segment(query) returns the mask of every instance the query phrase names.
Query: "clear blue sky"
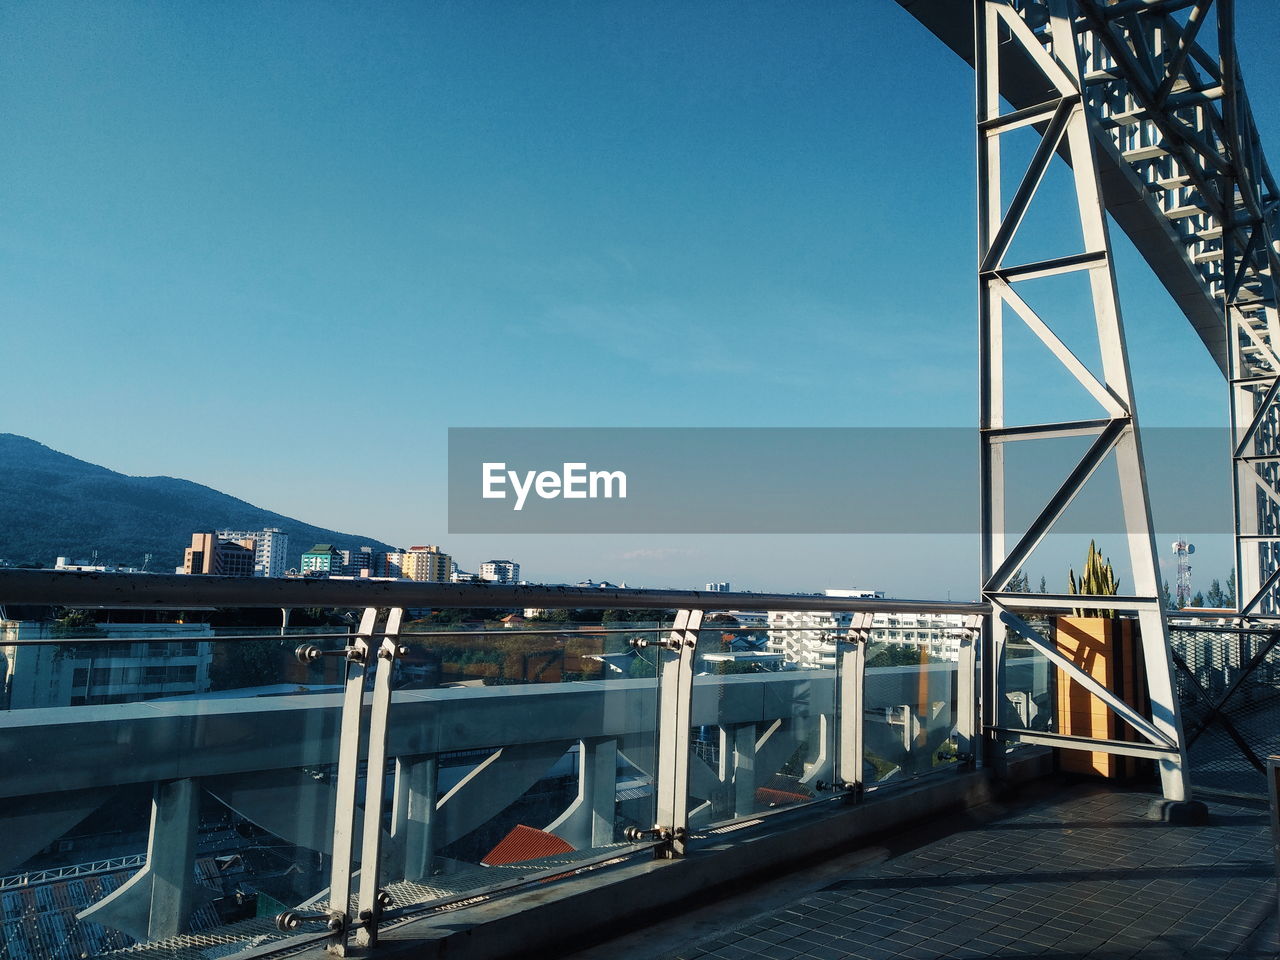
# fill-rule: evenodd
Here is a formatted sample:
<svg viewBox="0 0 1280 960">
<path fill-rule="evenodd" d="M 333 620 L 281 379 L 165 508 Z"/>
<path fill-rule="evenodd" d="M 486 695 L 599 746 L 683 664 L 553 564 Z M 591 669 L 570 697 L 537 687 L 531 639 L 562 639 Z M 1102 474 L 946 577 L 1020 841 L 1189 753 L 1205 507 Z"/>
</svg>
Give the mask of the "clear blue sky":
<svg viewBox="0 0 1280 960">
<path fill-rule="evenodd" d="M 448 426 L 972 425 L 976 412 L 972 72 L 890 0 L 785 3 L 556 3 L 43 3 L 0 6 L 0 298 L 5 316 L 5 391 L 0 427 L 127 473 L 180 475 L 311 522 L 401 543 L 441 542 L 467 569 L 492 556 L 515 556 L 536 579 L 604 578 L 657 587 L 726 579 L 748 589 L 814 589 L 858 583 L 905 595 L 971 595 L 976 587 L 975 544 L 968 538 L 449 537 L 444 519 L 445 431 Z M 1120 237 L 1122 290 L 1145 422 L 1212 426 L 1225 418 L 1226 388 L 1188 326 Z M 1265 139 L 1280 163 L 1279 69 L 1280 9 L 1269 0 L 1239 0 L 1241 53 Z M 1213 573 L 1226 573 L 1227 551 L 1201 550 Z"/>
</svg>

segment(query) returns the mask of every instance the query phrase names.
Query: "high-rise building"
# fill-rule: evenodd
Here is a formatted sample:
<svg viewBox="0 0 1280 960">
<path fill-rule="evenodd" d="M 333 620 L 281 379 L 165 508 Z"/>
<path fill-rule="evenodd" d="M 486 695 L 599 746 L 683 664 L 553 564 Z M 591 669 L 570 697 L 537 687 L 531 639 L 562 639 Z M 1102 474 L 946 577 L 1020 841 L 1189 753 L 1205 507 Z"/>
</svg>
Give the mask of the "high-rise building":
<svg viewBox="0 0 1280 960">
<path fill-rule="evenodd" d="M 449 582 L 453 562 L 451 557 L 434 545 L 426 546 L 412 546 L 400 555 L 401 576 L 410 580 L 436 582 Z"/>
<path fill-rule="evenodd" d="M 517 583 L 520 579 L 520 564 L 511 560 L 491 560 L 480 564 L 478 572 L 481 579 L 498 583 Z"/>
<path fill-rule="evenodd" d="M 288 536 L 278 528 L 266 528 L 256 531 L 222 530 L 217 531 L 217 535 L 220 539 L 233 541 L 254 540 L 254 575 L 262 577 L 284 577 L 287 568 Z"/>
<path fill-rule="evenodd" d="M 363 546 L 355 550 L 339 550 L 342 560 L 342 571 L 332 571 L 350 577 L 370 577 L 378 575 L 376 558 L 371 546 Z"/>
<path fill-rule="evenodd" d="M 339 575 L 343 573 L 344 565 L 344 559 L 341 553 L 331 544 L 315 544 L 301 556 L 301 571 L 304 575 L 320 576 Z"/>
<path fill-rule="evenodd" d="M 254 575 L 255 541 L 251 539 L 222 539 L 216 532 L 193 533 L 191 547 L 185 548 L 181 573 L 199 575 L 238 576 L 246 577 Z"/>
<path fill-rule="evenodd" d="M 727 581 L 721 582 L 710 582 L 705 585 L 705 592 L 722 592 L 724 593 L 731 592 L 731 584 Z"/>
<path fill-rule="evenodd" d="M 398 578 L 403 577 L 402 566 L 403 551 L 390 551 L 374 555 L 375 568 L 373 573 L 374 577 Z"/>
</svg>

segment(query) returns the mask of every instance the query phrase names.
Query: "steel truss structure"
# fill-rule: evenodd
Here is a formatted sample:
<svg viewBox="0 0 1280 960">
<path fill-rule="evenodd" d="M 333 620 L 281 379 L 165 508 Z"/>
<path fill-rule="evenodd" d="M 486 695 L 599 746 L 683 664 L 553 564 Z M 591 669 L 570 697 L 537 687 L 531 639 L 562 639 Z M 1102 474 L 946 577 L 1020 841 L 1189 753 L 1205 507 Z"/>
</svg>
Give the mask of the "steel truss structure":
<svg viewBox="0 0 1280 960">
<path fill-rule="evenodd" d="M 973 6 L 948 0 L 896 0 L 902 7 L 975 68 L 979 78 L 980 190 L 992 186 L 1000 151 L 991 141 L 1022 125 L 1055 139 L 1028 168 L 1031 174 L 1054 152 L 1093 166 L 1093 175 L 1076 173 L 1082 221 L 1090 220 L 1099 239 L 1096 197 L 1154 271 L 1228 380 L 1234 493 L 1237 581 L 1236 601 L 1241 625 L 1280 618 L 1280 333 L 1276 284 L 1280 269 L 1280 193 L 1264 156 L 1236 56 L 1234 0 L 976 0 Z M 1112 284 L 1099 283 L 1112 272 L 1103 219 L 1100 248 L 1088 243 L 1076 262 L 1066 258 L 1052 267 L 1089 269 L 1098 303 L 1099 343 L 1112 351 L 1102 378 L 1076 377 L 1102 406 L 1105 417 L 1079 428 L 1111 431 L 1125 483 L 1130 550 L 1145 568 L 1148 530 L 1134 498 L 1144 500 L 1140 451 L 1135 461 L 1129 445 L 1139 443 L 1126 373 L 1120 373 L 1123 342 Z M 1046 265 L 1007 266 L 1003 259 L 1017 219 L 1004 223 L 998 193 L 987 192 L 982 203 L 983 314 L 1010 307 L 1075 375 L 1080 366 L 1040 319 L 1001 291 Z M 1000 329 L 983 326 L 982 423 L 986 433 L 984 516 L 1002 502 L 1003 446 L 1018 431 L 1003 424 L 1000 382 L 989 374 L 1000 365 Z M 998 595 L 1005 584 L 991 584 L 1005 557 L 1001 535 L 985 537 L 984 589 Z M 1059 115 L 1061 100 L 1075 97 L 1080 107 Z M 1000 44 L 994 48 L 986 31 L 993 22 Z M 1100 434 L 1091 456 L 1107 454 Z M 1091 156 L 1079 133 L 1084 128 L 1092 139 Z M 1155 593 L 1150 584 L 1134 588 L 1146 597 Z M 1035 175 L 1022 186 L 1034 194 Z M 1013 109 L 1000 116 L 1001 99 Z"/>
<path fill-rule="evenodd" d="M 1077 0 L 1081 17 L 1090 29 L 1087 52 L 1091 74 L 1100 78 L 1092 99 L 1123 155 L 1176 228 L 1207 294 L 1224 320 L 1220 361 L 1229 380 L 1235 516 L 1238 611 L 1245 617 L 1276 616 L 1280 569 L 1280 449 L 1277 445 L 1277 378 L 1280 373 L 1276 283 L 1280 270 L 1280 194 L 1265 158 L 1238 65 L 1234 36 L 1234 0 L 1206 0 L 1107 4 L 1092 0 Z M 1216 57 L 1199 44 L 1209 22 L 1216 21 Z"/>
<path fill-rule="evenodd" d="M 1082 0 L 1080 8 L 1092 31 L 1093 69 L 1117 75 L 1098 88 L 1105 106 L 1102 114 L 1146 183 L 1168 197 L 1163 213 L 1175 223 L 1206 289 L 1224 317 L 1223 358 L 1229 382 L 1234 491 L 1238 610 L 1245 619 L 1277 615 L 1280 578 L 1280 474 L 1276 399 L 1280 373 L 1276 281 L 1280 273 L 1280 193 L 1265 159 L 1238 65 L 1234 37 L 1234 0 L 1108 5 Z M 1211 56 L 1198 42 L 1211 18 L 1216 20 L 1217 56 Z M 1172 14 L 1185 11 L 1180 22 Z"/>
<path fill-rule="evenodd" d="M 1102 700 L 1147 741 L 1140 750 L 1158 761 L 1165 797 L 1179 801 L 1189 797 L 1189 781 L 1163 607 L 1137 419 L 1089 108 L 1086 104 L 1086 68 L 1078 46 L 1076 8 L 1067 0 L 1051 0 L 1047 6 L 1017 5 L 1002 0 L 976 0 L 975 67 L 977 74 L 980 328 L 980 427 L 982 439 L 982 585 L 996 616 L 1067 674 Z M 1108 600 L 1108 607 L 1137 616 L 1152 709 L 1151 721 L 1065 656 L 1019 614 L 1028 608 L 1068 613 L 1075 601 L 1069 596 L 1030 596 L 1009 591 L 1010 582 L 1107 458 L 1115 458 L 1135 595 Z M 1005 423 L 1004 347 L 1006 313 L 1023 322 L 1106 415 L 1102 418 L 1016 426 Z M 1009 443 L 1077 436 L 1094 437 L 1085 454 L 1017 543 L 1006 544 L 1005 455 Z M 1070 164 L 1083 248 L 1037 262 L 1010 262 L 1010 247 L 1056 155 L 1061 153 Z M 1032 279 L 1087 273 L 1103 376 L 1099 380 L 1019 293 L 1018 284 Z M 1030 107 L 1003 112 L 1001 98 L 1004 64 L 1016 56 L 1038 73 L 1051 96 Z M 1002 137 L 1031 126 L 1041 138 L 1006 209 L 1002 201 Z M 992 629 L 988 665 L 986 726 L 998 732 L 1004 629 Z M 1136 753 L 1130 743 L 1082 738 L 1077 745 L 1105 752 Z"/>
</svg>

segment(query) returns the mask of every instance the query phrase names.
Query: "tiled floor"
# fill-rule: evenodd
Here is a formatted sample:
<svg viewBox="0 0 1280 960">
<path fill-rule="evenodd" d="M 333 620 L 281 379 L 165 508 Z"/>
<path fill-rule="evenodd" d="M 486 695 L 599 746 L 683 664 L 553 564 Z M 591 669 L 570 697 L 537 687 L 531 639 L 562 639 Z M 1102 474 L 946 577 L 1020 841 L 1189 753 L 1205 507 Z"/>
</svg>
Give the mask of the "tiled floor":
<svg viewBox="0 0 1280 960">
<path fill-rule="evenodd" d="M 861 958 L 865 960 L 1002 957 L 1190 958 L 1275 957 L 1277 902 L 1268 818 L 1262 810 L 1212 803 L 1209 826 L 1179 828 L 1145 818 L 1150 795 L 1077 788 L 992 822 L 973 824 L 880 863 L 855 869 L 820 889 L 666 956 L 680 960 L 768 960 Z"/>
</svg>

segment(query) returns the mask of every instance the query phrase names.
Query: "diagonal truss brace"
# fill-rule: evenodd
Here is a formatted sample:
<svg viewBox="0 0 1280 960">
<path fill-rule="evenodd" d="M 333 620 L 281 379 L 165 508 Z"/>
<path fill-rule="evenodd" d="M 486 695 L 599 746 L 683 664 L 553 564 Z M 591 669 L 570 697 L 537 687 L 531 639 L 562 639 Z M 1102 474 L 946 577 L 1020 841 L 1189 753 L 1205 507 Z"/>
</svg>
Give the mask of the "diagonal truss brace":
<svg viewBox="0 0 1280 960">
<path fill-rule="evenodd" d="M 1060 652 L 1055 644 L 1044 637 L 1023 619 L 1015 614 L 1003 610 L 1000 620 L 1025 639 L 1062 671 L 1103 701 L 1135 730 L 1151 743 L 1172 750 L 1177 750 L 1177 745 L 1129 704 Z"/>
</svg>

